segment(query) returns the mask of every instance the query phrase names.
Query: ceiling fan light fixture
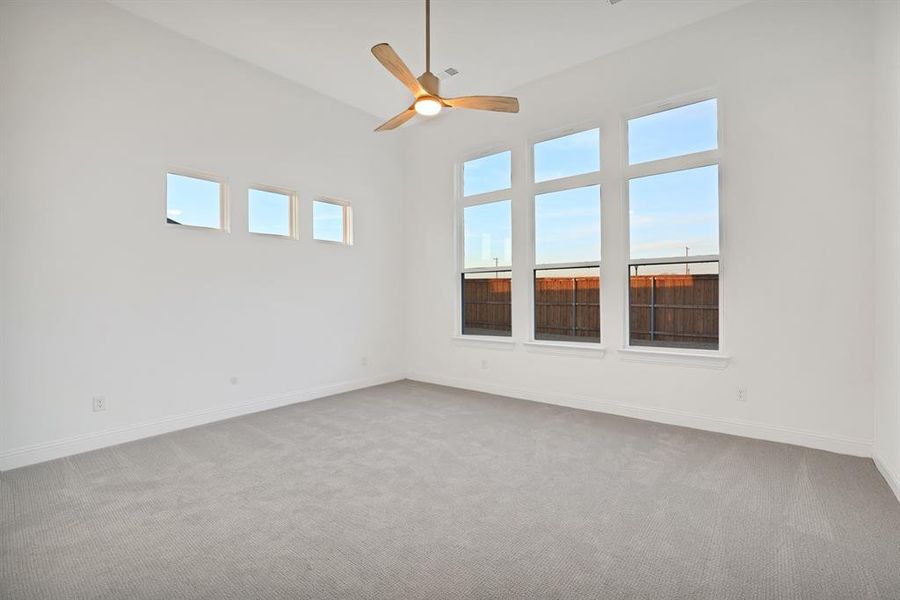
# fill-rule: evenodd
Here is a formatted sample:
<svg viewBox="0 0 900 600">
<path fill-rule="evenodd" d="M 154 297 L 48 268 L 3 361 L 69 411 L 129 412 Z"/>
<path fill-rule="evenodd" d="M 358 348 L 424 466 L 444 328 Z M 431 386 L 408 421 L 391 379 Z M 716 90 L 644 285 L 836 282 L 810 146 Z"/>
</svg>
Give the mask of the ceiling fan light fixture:
<svg viewBox="0 0 900 600">
<path fill-rule="evenodd" d="M 432 96 L 422 96 L 415 101 L 414 108 L 417 113 L 424 116 L 432 116 L 438 114 L 442 109 L 442 104 L 438 99 Z"/>
<path fill-rule="evenodd" d="M 429 116 L 437 115 L 444 107 L 458 109 L 468 109 L 510 113 L 519 113 L 519 102 L 515 97 L 493 96 L 466 96 L 451 98 L 441 97 L 439 90 L 440 85 L 439 78 L 430 71 L 430 0 L 425 0 L 425 72 L 417 79 L 388 43 L 380 43 L 373 46 L 371 52 L 380 63 L 412 93 L 415 100 L 413 104 L 375 129 L 375 131 L 386 131 L 396 129 L 418 115 Z M 451 68 L 444 72 L 450 74 Z M 459 72 L 452 68 L 453 74 Z"/>
</svg>

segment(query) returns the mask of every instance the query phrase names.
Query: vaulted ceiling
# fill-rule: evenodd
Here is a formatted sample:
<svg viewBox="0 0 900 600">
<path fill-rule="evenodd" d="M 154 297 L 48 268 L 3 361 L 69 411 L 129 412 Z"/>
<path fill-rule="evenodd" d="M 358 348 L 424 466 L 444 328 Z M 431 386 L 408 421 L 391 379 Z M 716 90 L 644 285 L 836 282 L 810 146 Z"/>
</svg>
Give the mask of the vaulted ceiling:
<svg viewBox="0 0 900 600">
<path fill-rule="evenodd" d="M 153 0 L 108 0 L 114 4 L 171 29 L 384 119 L 410 103 L 408 92 L 391 78 L 370 54 L 371 45 L 388 41 L 417 75 L 424 70 L 424 2 L 416 0 Z M 437 74 L 450 66 L 460 73 L 441 82 L 445 95 L 500 94 L 527 82 L 576 65 L 747 3 L 751 0 L 624 0 L 613 6 L 606 0 L 508 0 L 502 1 L 436 0 L 432 2 L 432 71 Z"/>
</svg>

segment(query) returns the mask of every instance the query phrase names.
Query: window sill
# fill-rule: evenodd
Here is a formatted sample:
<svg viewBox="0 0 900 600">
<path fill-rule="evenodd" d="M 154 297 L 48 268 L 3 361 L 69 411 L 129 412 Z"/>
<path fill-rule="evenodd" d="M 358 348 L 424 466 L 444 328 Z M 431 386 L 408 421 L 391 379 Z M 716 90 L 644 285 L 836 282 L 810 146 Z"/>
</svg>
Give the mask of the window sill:
<svg viewBox="0 0 900 600">
<path fill-rule="evenodd" d="M 451 339 L 455 345 L 472 347 L 487 348 L 499 350 L 513 350 L 517 343 L 513 338 L 505 336 L 490 336 L 468 335 L 454 335 Z"/>
<path fill-rule="evenodd" d="M 569 342 L 557 342 L 547 341 L 531 340 L 523 343 L 526 350 L 530 352 L 563 356 L 599 359 L 604 357 L 606 353 L 606 348 L 599 344 L 591 343 Z"/>
<path fill-rule="evenodd" d="M 716 369 L 726 369 L 731 357 L 715 352 L 667 350 L 644 348 L 627 347 L 618 350 L 621 360 L 628 362 L 636 362 L 677 366 Z"/>
</svg>

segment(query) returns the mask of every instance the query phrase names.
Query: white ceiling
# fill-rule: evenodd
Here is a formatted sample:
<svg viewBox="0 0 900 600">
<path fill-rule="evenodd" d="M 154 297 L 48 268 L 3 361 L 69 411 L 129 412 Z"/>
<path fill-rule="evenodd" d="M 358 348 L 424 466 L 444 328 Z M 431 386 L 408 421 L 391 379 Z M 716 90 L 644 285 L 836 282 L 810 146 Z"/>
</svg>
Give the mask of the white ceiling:
<svg viewBox="0 0 900 600">
<path fill-rule="evenodd" d="M 388 41 L 418 76 L 424 69 L 424 1 L 410 0 L 108 0 L 117 6 L 384 119 L 407 107 L 411 99 L 407 91 L 370 54 L 371 45 Z M 517 86 L 736 7 L 751 0 L 625 0 L 613 6 L 606 0 L 433 0 L 432 5 L 432 71 L 437 73 L 450 66 L 461 73 L 441 83 L 445 95 L 502 94 Z"/>
</svg>

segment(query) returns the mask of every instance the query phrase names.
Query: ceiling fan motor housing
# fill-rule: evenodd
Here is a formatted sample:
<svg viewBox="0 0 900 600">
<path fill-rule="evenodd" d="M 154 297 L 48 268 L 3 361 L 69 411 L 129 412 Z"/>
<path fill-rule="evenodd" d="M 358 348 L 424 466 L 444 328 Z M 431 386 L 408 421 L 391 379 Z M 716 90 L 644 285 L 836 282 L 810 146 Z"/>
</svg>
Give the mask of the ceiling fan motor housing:
<svg viewBox="0 0 900 600">
<path fill-rule="evenodd" d="M 436 97 L 440 97 L 439 90 L 439 78 L 429 71 L 424 73 L 419 77 L 417 79 L 428 94 Z"/>
</svg>

